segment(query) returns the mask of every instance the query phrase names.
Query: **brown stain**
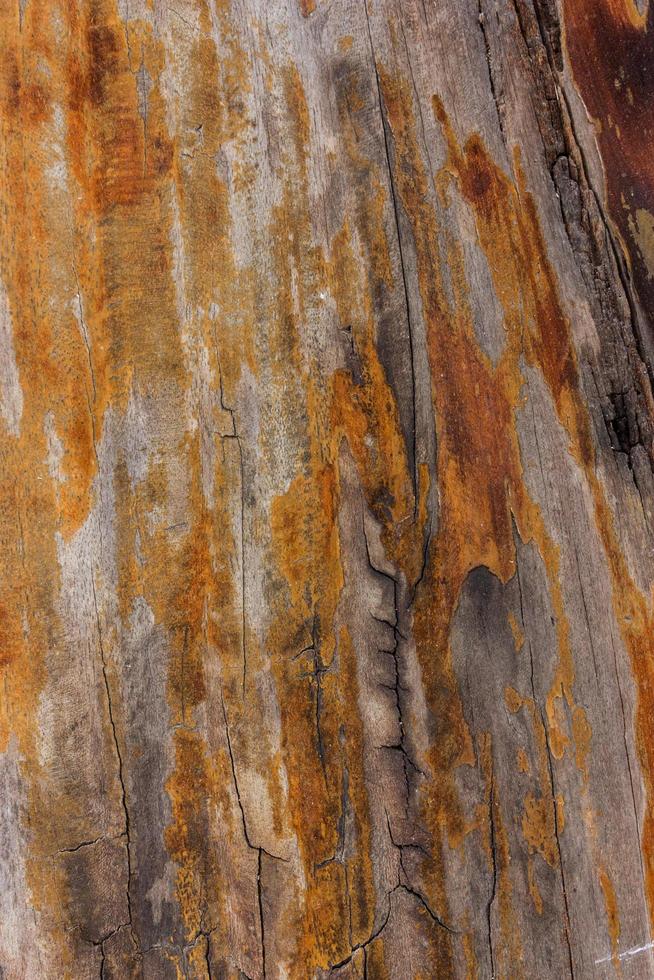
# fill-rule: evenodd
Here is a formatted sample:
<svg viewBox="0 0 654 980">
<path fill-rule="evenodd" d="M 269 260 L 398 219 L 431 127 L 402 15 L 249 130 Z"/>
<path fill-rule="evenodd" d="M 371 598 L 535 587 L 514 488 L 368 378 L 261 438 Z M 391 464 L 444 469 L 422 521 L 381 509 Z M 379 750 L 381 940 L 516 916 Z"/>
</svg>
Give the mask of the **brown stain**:
<svg viewBox="0 0 654 980">
<path fill-rule="evenodd" d="M 502 943 L 497 949 L 497 959 L 495 969 L 510 971 L 512 976 L 523 977 L 524 954 L 520 935 L 512 925 L 513 885 L 511 877 L 511 847 L 503 816 L 502 802 L 495 781 L 493 762 L 492 737 L 490 733 L 483 733 L 479 740 L 478 757 L 485 784 L 485 798 L 478 825 L 470 829 L 480 828 L 489 871 L 495 876 L 494 897 L 498 910 L 498 922 Z M 474 932 L 467 938 L 473 949 Z"/>
<path fill-rule="evenodd" d="M 592 730 L 587 720 L 585 710 L 579 706 L 575 706 L 572 713 L 572 729 L 575 748 L 576 762 L 578 770 L 582 773 L 585 784 L 588 784 L 589 777 L 587 760 L 590 752 L 592 737 Z"/>
<path fill-rule="evenodd" d="M 163 526 L 141 543 L 141 552 L 145 561 L 144 594 L 158 621 L 165 626 L 170 645 L 168 690 L 176 765 L 165 786 L 172 802 L 172 821 L 165 831 L 166 846 L 177 867 L 177 894 L 188 941 L 193 942 L 201 930 L 216 932 L 216 941 L 227 936 L 228 926 L 224 869 L 218 861 L 217 836 L 235 851 L 243 846 L 241 823 L 235 821 L 226 791 L 232 784 L 231 764 L 226 750 L 212 751 L 202 725 L 207 699 L 206 672 L 208 658 L 219 658 L 226 682 L 241 670 L 240 620 L 234 607 L 233 582 L 223 549 L 235 546 L 229 539 L 229 518 L 222 509 L 220 496 L 212 509 L 206 504 L 201 485 L 200 440 L 194 439 L 184 456 L 192 474 L 188 504 L 190 527 L 177 544 Z M 217 454 L 216 467 L 219 478 L 222 458 Z M 147 481 L 156 480 L 156 469 Z"/>
<path fill-rule="evenodd" d="M 33 3 L 27 11 L 20 36 L 17 5 L 0 11 L 0 33 L 4 54 L 0 77 L 0 125 L 2 129 L 0 177 L 2 247 L 2 279 L 7 290 L 17 368 L 24 397 L 18 437 L 2 429 L 0 443 L 5 476 L 0 502 L 2 517 L 2 582 L 0 594 L 3 622 L 2 706 L 0 710 L 0 746 L 4 751 L 10 738 L 17 741 L 28 811 L 20 815 L 24 827 L 29 825 L 30 847 L 26 857 L 32 908 L 48 938 L 61 976 L 74 976 L 73 950 L 68 940 L 70 895 L 63 865 L 46 857 L 64 837 L 71 821 L 78 820 L 84 801 L 67 794 L 44 767 L 39 745 L 38 706 L 52 666 L 52 657 L 66 652 L 57 606 L 61 581 L 56 541 L 57 533 L 67 539 L 86 517 L 90 504 L 90 484 L 96 466 L 88 401 L 89 389 L 87 355 L 70 305 L 55 307 L 50 298 L 61 293 L 72 300 L 76 291 L 66 247 L 70 237 L 68 223 L 57 206 L 46 170 L 47 155 L 39 149 L 55 140 L 54 108 L 66 102 L 67 82 L 44 10 Z M 44 423 L 50 411 L 61 443 L 64 483 L 52 478 L 46 463 L 48 452 Z M 116 788 L 107 788 L 107 807 L 116 803 Z M 112 753 L 108 731 L 104 751 Z M 66 23 L 68 11 L 57 11 Z"/>
<path fill-rule="evenodd" d="M 462 943 L 465 963 L 466 967 L 466 980 L 479 980 L 480 975 L 479 970 L 479 966 L 471 936 L 471 930 L 469 924 L 469 918 L 464 919 L 464 931 L 462 939 Z"/>
<path fill-rule="evenodd" d="M 611 943 L 612 957 L 612 962 L 618 976 L 622 976 L 622 971 L 619 956 L 619 942 L 621 931 L 617 898 L 613 885 L 608 875 L 604 869 L 600 867 L 599 877 L 604 899 L 608 925 L 609 935 Z"/>
<path fill-rule="evenodd" d="M 651 307 L 654 295 L 649 256 L 639 233 L 639 211 L 654 214 L 654 173 L 648 147 L 651 130 L 650 107 L 652 91 L 651 73 L 654 39 L 653 21 L 654 7 L 648 3 L 641 14 L 632 0 L 599 0 L 591 5 L 576 0 L 564 0 L 565 40 L 576 84 L 592 116 L 598 121 L 598 140 L 605 169 L 610 214 L 620 233 L 645 310 Z M 653 598 L 642 594 L 636 584 L 621 549 L 611 508 L 595 471 L 587 464 L 584 470 L 593 496 L 596 522 L 611 573 L 614 612 L 631 660 L 638 691 L 635 729 L 647 799 L 642 837 L 650 920 L 654 922 L 654 812 L 650 804 L 654 789 L 654 744 L 651 737 L 651 719 L 654 708 L 654 685 L 652 679 Z"/>
<path fill-rule="evenodd" d="M 527 300 L 527 319 L 529 330 L 525 332 L 524 357 L 541 371 L 551 393 L 561 423 L 569 434 L 569 450 L 584 475 L 593 499 L 595 521 L 609 567 L 615 613 L 639 680 L 637 734 L 647 791 L 651 794 L 652 749 L 646 734 L 651 713 L 649 673 L 644 673 L 642 665 L 651 662 L 651 605 L 634 583 L 618 541 L 613 515 L 595 466 L 590 422 L 580 389 L 569 326 L 559 302 L 554 275 L 548 262 L 533 200 L 524 186 L 518 159 L 515 163 L 520 199 L 514 198 L 510 213 L 504 219 L 496 197 L 487 193 L 492 184 L 484 179 L 485 168 L 477 146 L 473 158 L 477 165 L 460 183 L 467 198 L 472 202 L 481 186 L 481 201 L 475 207 L 478 232 L 493 275 L 498 295 L 502 296 L 502 284 L 514 283 L 516 300 Z M 546 703 L 551 749 L 555 756 L 562 754 L 569 739 L 559 725 L 555 702 L 563 695 L 571 712 L 577 762 L 586 779 L 585 759 L 589 751 L 591 731 L 581 706 L 575 705 L 572 693 L 574 670 L 563 600 L 558 583 L 557 550 L 533 521 L 533 536 L 546 563 L 559 634 L 559 668 Z M 643 835 L 645 860 L 648 871 L 648 893 L 652 894 L 652 862 L 651 836 Z M 504 237 L 496 232 L 503 226 L 509 229 L 512 257 L 503 252 Z M 448 142 L 460 175 L 462 161 L 450 135 Z M 513 319 L 504 299 L 505 322 L 511 338 Z M 514 509 L 520 531 L 524 539 L 524 515 Z M 436 105 L 436 114 L 443 122 L 443 114 Z"/>
<path fill-rule="evenodd" d="M 400 525 L 413 517 L 414 497 L 395 401 L 375 348 L 374 291 L 393 285 L 383 221 L 384 192 L 378 182 L 370 200 L 334 235 L 327 256 L 313 245 L 306 164 L 311 136 L 308 108 L 298 70 L 290 67 L 283 84 L 290 125 L 284 183 L 290 190 L 281 209 L 275 214 L 274 239 L 282 244 L 276 257 L 277 294 L 271 311 L 274 360 L 282 365 L 279 376 L 280 397 L 297 398 L 301 406 L 298 429 L 306 447 L 288 491 L 274 500 L 271 511 L 272 548 L 286 589 L 280 594 L 281 610 L 268 635 L 282 716 L 283 760 L 289 788 L 287 808 L 302 855 L 307 885 L 299 900 L 298 969 L 334 963 L 348 954 L 350 924 L 354 941 L 365 942 L 371 933 L 376 900 L 372 875 L 370 830 L 363 758 L 363 734 L 356 704 L 356 657 L 348 633 L 341 629 L 335 646 L 340 595 L 343 585 L 338 524 L 340 486 L 339 459 L 341 442 L 346 438 L 372 511 L 381 522 L 389 553 L 398 556 L 422 539 L 415 529 L 397 532 Z M 302 364 L 297 338 L 298 324 L 314 307 L 323 290 L 334 298 L 340 325 L 349 330 L 356 367 L 337 370 L 329 380 L 321 379 L 317 364 Z M 346 777 L 351 808 L 356 812 L 356 848 L 346 859 L 334 860 Z M 370 180 L 370 166 L 349 136 L 345 144 L 361 180 Z M 422 466 L 419 519 L 424 527 L 428 478 Z M 302 380 L 296 394 L 289 387 L 289 362 Z M 415 547 L 411 559 L 417 575 L 421 551 Z M 361 258 L 368 258 L 369 278 L 361 272 Z M 317 700 L 320 695 L 322 707 L 318 735 Z"/>
<path fill-rule="evenodd" d="M 527 861 L 528 884 L 529 892 L 533 902 L 536 911 L 538 915 L 542 915 L 543 911 L 543 901 L 536 880 L 534 870 L 534 862 L 531 856 L 530 856 Z"/>
<path fill-rule="evenodd" d="M 44 675 L 45 652 L 58 628 L 54 614 L 58 585 L 55 533 L 68 538 L 80 527 L 93 503 L 92 485 L 107 406 L 123 412 L 132 390 L 151 399 L 154 411 L 182 418 L 189 386 L 177 315 L 171 243 L 171 192 L 176 152 L 167 131 L 158 79 L 163 67 L 163 51 L 146 24 L 131 22 L 129 35 L 151 80 L 145 121 L 122 22 L 113 3 L 96 1 L 81 13 L 65 4 L 59 12 L 70 47 L 51 55 L 33 3 L 23 27 L 23 45 L 8 62 L 11 92 L 3 179 L 4 213 L 13 223 L 5 234 L 20 250 L 8 275 L 18 370 L 26 394 L 19 443 L 12 449 L 25 473 L 6 502 L 7 514 L 19 507 L 16 544 L 7 541 L 6 558 L 17 561 L 13 595 L 5 602 L 6 622 L 24 623 L 23 635 L 13 634 L 12 673 L 3 712 L 3 734 L 19 738 L 30 795 L 31 848 L 29 874 L 34 906 L 49 913 L 64 975 L 72 975 L 65 911 L 52 919 L 54 909 L 66 909 L 66 882 L 44 857 L 66 825 L 73 801 L 46 799 L 49 784 L 39 772 L 34 719 Z M 213 800 L 223 814 L 225 832 L 231 833 L 224 789 L 232 780 L 225 753 L 212 756 L 204 739 L 193 727 L 206 696 L 204 662 L 209 647 L 219 649 L 227 680 L 241 663 L 240 613 L 232 615 L 233 579 L 227 547 L 231 516 L 226 494 L 234 476 L 225 469 L 222 437 L 216 436 L 215 507 L 210 508 L 203 497 L 199 440 L 180 436 L 168 451 L 189 469 L 189 530 L 178 544 L 156 521 L 146 532 L 143 516 L 167 504 L 169 471 L 161 461 L 151 462 L 142 483 L 132 488 L 124 459 L 113 476 L 118 487 L 119 609 L 126 623 L 134 596 L 144 595 L 171 640 L 169 696 L 175 731 L 176 768 L 168 783 L 174 819 L 166 834 L 171 856 L 178 864 L 178 899 L 189 938 L 201 928 L 221 926 L 222 876 L 212 856 L 209 809 Z M 53 115 L 42 91 L 35 90 L 30 60 L 49 58 L 50 99 L 65 111 L 66 161 L 74 211 L 64 222 L 49 209 L 41 156 L 30 153 L 26 140 L 40 140 Z M 218 255 L 191 248 L 194 298 L 206 303 L 214 264 L 226 250 L 221 236 Z M 48 476 L 43 419 L 50 408 L 63 448 L 61 485 Z M 46 300 L 55 290 L 54 269 L 79 316 L 53 323 Z M 223 220 L 210 198 L 197 195 L 188 223 L 202 231 Z M 106 639 L 109 684 L 117 693 L 111 636 Z M 1 37 L 19 37 L 17 26 L 5 12 L 0 23 Z M 31 127 L 18 134 L 13 115 L 17 111 Z M 41 613 L 32 625 L 28 592 Z M 122 712 L 117 708 L 118 736 L 124 751 Z M 220 138 L 231 124 L 221 117 Z M 217 201 L 223 200 L 214 185 L 209 186 Z M 108 731 L 107 757 L 113 755 Z"/>
<path fill-rule="evenodd" d="M 385 949 L 383 935 L 371 942 L 365 951 L 365 962 L 369 976 L 383 980 L 387 980 L 390 976 L 385 959 Z"/>
<path fill-rule="evenodd" d="M 525 638 L 524 639 L 524 634 L 513 612 L 510 612 L 508 618 L 516 652 L 520 652 L 523 647 Z"/>
<path fill-rule="evenodd" d="M 557 836 L 564 831 L 564 807 L 562 798 L 552 796 L 549 760 L 548 734 L 545 730 L 541 714 L 538 707 L 532 698 L 523 697 L 513 688 L 507 687 L 505 691 L 505 699 L 507 707 L 514 714 L 523 709 L 529 717 L 533 733 L 538 765 L 537 773 L 538 783 L 537 793 L 529 792 L 525 795 L 521 824 L 522 834 L 532 854 L 538 852 L 552 869 L 559 866 L 559 857 Z M 524 772 L 529 772 L 531 768 L 525 752 L 519 769 Z"/>
<path fill-rule="evenodd" d="M 272 389 L 280 399 L 275 409 L 296 418 L 295 435 L 304 452 L 296 456 L 296 474 L 285 493 L 273 500 L 270 517 L 273 565 L 277 565 L 282 589 L 271 599 L 274 616 L 267 639 L 281 714 L 281 755 L 288 788 L 285 806 L 287 821 L 297 841 L 304 872 L 304 887 L 297 889 L 293 919 L 293 973 L 341 961 L 349 954 L 348 924 L 348 874 L 339 833 L 346 767 L 339 736 L 345 721 L 340 700 L 340 661 L 347 656 L 347 643 L 336 643 L 335 617 L 343 582 L 338 525 L 339 478 L 334 456 L 330 451 L 325 392 L 317 376 L 308 377 L 300 355 L 299 330 L 324 279 L 324 259 L 312 241 L 307 168 L 310 134 L 309 113 L 300 74 L 291 64 L 278 80 L 287 110 L 287 146 L 284 163 L 286 179 L 283 204 L 273 208 L 270 233 L 274 262 L 274 288 L 267 313 L 272 370 Z M 289 385 L 289 367 L 294 368 L 295 382 Z"/>
<path fill-rule="evenodd" d="M 107 406 L 124 411 L 130 391 L 165 392 L 170 411 L 183 417 L 190 384 L 179 324 L 170 236 L 175 198 L 181 218 L 193 320 L 189 327 L 207 348 L 214 386 L 224 385 L 225 402 L 201 422 L 213 431 L 213 502 L 205 499 L 201 436 L 183 435 L 168 451 L 186 470 L 189 527 L 175 542 L 161 525 L 142 533 L 136 560 L 136 531 L 143 516 L 167 504 L 170 474 L 164 462 L 152 460 L 141 484 L 132 489 L 124 460 L 118 465 L 121 614 L 126 622 L 134 595 L 144 595 L 170 640 L 169 693 L 176 766 L 167 784 L 174 814 L 165 839 L 178 869 L 178 897 L 188 938 L 209 925 L 223 932 L 226 882 L 212 852 L 212 806 L 218 809 L 230 842 L 241 832 L 230 824 L 229 760 L 194 729 L 206 712 L 208 658 L 219 658 L 227 710 L 241 721 L 242 623 L 233 572 L 239 546 L 231 534 L 235 476 L 227 461 L 231 436 L 219 435 L 245 364 L 256 373 L 259 354 L 253 334 L 262 284 L 252 270 L 237 270 L 230 245 L 229 187 L 215 172 L 211 157 L 227 139 L 238 143 L 246 130 L 240 97 L 249 85 L 224 3 L 217 8 L 229 57 L 219 59 L 205 29 L 196 44 L 189 110 L 207 145 L 189 161 L 197 137 L 174 141 L 167 131 L 158 80 L 164 52 L 145 23 L 129 27 L 151 79 L 147 128 L 139 112 L 139 96 L 114 3 L 93 1 L 82 17 L 60 4 L 72 39 L 64 77 L 40 72 L 39 59 L 57 68 L 50 37 L 31 3 L 22 48 L 10 44 L 2 79 L 5 158 L 2 171 L 3 237 L 16 251 L 5 255 L 18 367 L 26 397 L 19 439 L 1 434 L 9 470 L 21 476 L 2 493 L 2 512 L 12 516 L 3 529 L 3 659 L 9 697 L 3 700 L 4 734 L 18 737 L 31 790 L 34 838 L 31 879 L 36 909 L 65 906 L 66 882 L 43 873 L 42 851 L 66 820 L 66 808 L 47 808 L 33 726 L 51 638 L 59 577 L 54 534 L 70 538 L 88 516 Z M 311 122 L 298 70 L 290 67 L 281 85 L 292 122 L 288 186 L 270 227 L 277 242 L 271 345 L 279 362 L 274 380 L 281 393 L 292 367 L 301 381 L 280 394 L 280 412 L 298 415 L 305 446 L 288 491 L 273 503 L 271 522 L 280 579 L 286 584 L 269 637 L 283 718 L 282 748 L 268 781 L 282 829 L 281 769 L 289 780 L 288 819 L 298 840 L 308 889 L 297 897 L 299 967 L 336 961 L 350 950 L 347 923 L 351 906 L 354 943 L 371 934 L 375 901 L 361 721 L 357 711 L 356 651 L 346 630 L 336 631 L 342 576 L 338 535 L 340 442 L 347 440 L 389 555 L 413 583 L 420 571 L 429 481 L 423 465 L 414 489 L 395 401 L 376 350 L 374 295 L 393 281 L 381 216 L 387 202 L 381 184 L 334 237 L 328 255 L 313 246 L 307 180 Z M 523 539 L 536 541 L 547 567 L 558 629 L 560 664 L 546 707 L 553 752 L 562 756 L 570 740 L 583 770 L 591 732 L 572 695 L 574 672 L 556 548 L 537 509 L 523 491 L 515 422 L 521 387 L 517 336 L 521 311 L 527 308 L 526 360 L 541 371 L 594 495 L 598 526 L 610 558 L 616 608 L 634 659 L 647 663 L 650 611 L 629 576 L 593 464 L 588 424 L 579 396 L 575 357 L 533 205 L 516 162 L 514 182 L 500 171 L 476 136 L 460 148 L 438 103 L 435 109 L 449 142 L 449 169 L 472 210 L 506 316 L 507 350 L 496 367 L 475 344 L 457 243 L 445 242 L 427 202 L 429 181 L 415 141 L 410 97 L 401 82 L 383 74 L 384 96 L 398 150 L 397 185 L 416 237 L 420 286 L 427 322 L 438 426 L 442 523 L 416 603 L 416 636 L 435 728 L 428 760 L 435 778 L 423 804 L 436 844 L 461 841 L 468 831 L 458 805 L 454 770 L 475 760 L 463 717 L 448 646 L 449 628 L 465 576 L 483 562 L 505 582 L 514 572 L 513 518 Z M 49 243 L 68 234 L 51 210 L 41 161 L 29 152 L 50 125 L 54 101 L 65 107 L 70 171 L 75 183 L 75 269 L 59 255 L 71 298 L 81 297 L 94 375 L 74 315 L 54 324 L 46 301 L 56 284 L 48 257 Z M 342 325 L 351 324 L 359 372 L 343 368 L 324 384 L 300 354 L 299 331 L 323 285 L 334 297 Z M 50 390 L 60 393 L 54 423 L 64 446 L 62 487 L 48 477 L 43 422 Z M 356 851 L 315 869 L 336 852 L 345 773 L 355 824 Z M 526 809 L 527 831 L 537 852 L 551 856 L 550 820 L 536 796 Z M 508 938 L 511 912 L 508 837 L 499 818 L 501 925 Z M 316 739 L 316 655 L 324 669 L 323 749 L 331 783 L 325 785 Z M 651 762 L 646 742 L 649 680 L 646 672 L 639 705 L 640 757 Z M 447 889 L 438 857 L 429 877 L 438 909 L 447 909 Z M 438 259 L 453 269 L 455 302 L 445 299 Z M 367 948 L 368 963 L 383 977 L 383 939 Z M 0 37 L 17 36 L 16 11 L 0 13 Z M 444 937 L 436 968 L 446 974 L 453 964 Z M 347 150 L 358 173 L 369 167 L 351 140 Z M 234 186 L 247 196 L 252 175 L 243 170 Z M 369 282 L 359 282 L 361 257 L 374 267 Z M 206 309 L 214 301 L 221 311 L 218 331 Z M 273 749 L 264 744 L 258 765 L 263 772 Z M 69 969 L 62 925 L 59 936 L 64 971 Z M 318 647 L 292 660 L 313 635 Z M 54 830 L 39 825 L 38 814 L 47 812 Z M 247 764 L 256 764 L 245 737 Z"/>
<path fill-rule="evenodd" d="M 266 636 L 281 715 L 281 751 L 287 786 L 286 819 L 296 839 L 304 871 L 304 886 L 297 886 L 293 914 L 292 973 L 341 961 L 349 954 L 346 868 L 338 848 L 344 772 L 339 741 L 341 707 L 331 700 L 333 680 L 328 673 L 337 669 L 339 653 L 334 621 L 343 581 L 338 524 L 339 477 L 333 458 L 322 446 L 329 438 L 322 386 L 317 378 L 308 378 L 300 346 L 300 326 L 314 304 L 324 273 L 324 259 L 312 241 L 307 167 L 311 120 L 298 67 L 289 64 L 278 81 L 286 108 L 285 186 L 283 204 L 273 207 L 270 234 L 274 264 L 274 287 L 267 312 L 272 370 L 272 389 L 279 399 L 275 409 L 296 420 L 294 436 L 304 451 L 296 453 L 295 474 L 286 492 L 272 502 L 270 517 L 272 567 L 278 566 L 281 588 L 272 598 L 273 621 Z M 275 447 L 261 447 L 262 453 L 276 452 Z"/>
<path fill-rule="evenodd" d="M 633 0 L 598 0 L 594 3 L 586 3 L 581 0 L 565 0 L 563 7 L 564 39 L 576 86 L 591 116 L 595 119 L 598 144 L 604 167 L 609 215 L 618 230 L 645 311 L 649 317 L 654 297 L 654 268 L 651 251 L 638 233 L 638 214 L 646 215 L 649 221 L 654 213 L 654 169 L 649 148 L 654 133 L 650 109 L 654 88 L 651 76 L 651 65 L 654 58 L 654 7 L 646 2 L 642 14 Z"/>
<path fill-rule="evenodd" d="M 571 445 L 583 464 L 591 465 L 592 447 L 587 420 L 579 394 L 575 354 L 531 194 L 527 191 L 517 158 L 514 183 L 491 159 L 480 138 L 473 134 L 461 149 L 439 100 L 434 98 L 434 112 L 445 137 L 449 156 L 439 183 L 453 180 L 473 213 L 479 238 L 504 312 L 506 346 L 495 366 L 477 346 L 468 305 L 459 246 L 439 229 L 428 201 L 428 179 L 415 137 L 411 99 L 403 82 L 381 71 L 382 89 L 397 154 L 395 173 L 399 196 L 412 223 L 432 374 L 432 390 L 439 437 L 439 532 L 433 543 L 426 577 L 416 602 L 414 630 L 435 727 L 429 760 L 434 778 L 424 798 L 424 811 L 436 837 L 441 827 L 449 839 L 457 839 L 463 831 L 453 778 L 454 771 L 468 755 L 469 739 L 454 678 L 448 641 L 450 625 L 464 579 L 473 568 L 484 564 L 505 583 L 515 574 L 514 522 L 523 541 L 535 541 L 546 566 L 558 635 L 559 665 L 545 705 L 552 753 L 561 758 L 571 738 L 561 702 L 574 709 L 574 670 L 568 623 L 559 577 L 559 551 L 545 525 L 542 514 L 525 490 L 515 416 L 522 403 L 520 357 L 542 372 L 561 421 L 570 434 Z M 446 260 L 451 271 L 453 302 L 445 295 L 439 266 Z M 447 904 L 446 886 L 435 868 L 433 885 L 442 908 Z"/>
<path fill-rule="evenodd" d="M 524 800 L 524 811 L 522 821 L 522 833 L 532 851 L 540 853 L 549 866 L 553 868 L 558 865 L 558 848 L 554 831 L 554 818 L 550 799 L 543 797 L 535 797 L 529 792 Z"/>
<path fill-rule="evenodd" d="M 497 895 L 499 910 L 499 927 L 502 941 L 498 950 L 498 967 L 517 980 L 521 980 L 525 977 L 524 966 L 524 954 L 521 938 L 513 924 L 513 906 L 514 900 L 510 869 L 511 861 L 511 852 L 509 836 L 502 816 L 500 802 L 495 798 L 493 805 L 498 868 Z"/>
<path fill-rule="evenodd" d="M 196 421 L 193 434 L 184 436 L 175 450 L 188 477 L 185 503 L 186 526 L 178 537 L 171 536 L 164 520 L 141 541 L 143 592 L 169 639 L 168 695 L 174 732 L 175 766 L 165 786 L 172 802 L 172 821 L 165 833 L 166 846 L 177 867 L 177 896 L 188 943 L 209 932 L 218 949 L 228 941 L 233 903 L 254 925 L 256 910 L 243 907 L 233 888 L 239 883 L 239 853 L 248 849 L 237 803 L 228 793 L 234 782 L 224 731 L 217 749 L 211 720 L 238 728 L 241 718 L 247 623 L 238 592 L 241 587 L 242 540 L 236 540 L 235 515 L 243 517 L 242 450 L 229 408 L 244 362 L 255 368 L 251 339 L 251 291 L 247 277 L 235 268 L 226 183 L 216 175 L 215 158 L 227 143 L 238 144 L 248 126 L 242 103 L 249 89 L 248 76 L 226 3 L 217 4 L 215 14 L 225 55 L 219 60 L 207 6 L 197 3 L 202 30 L 192 49 L 192 68 L 181 109 L 183 125 L 179 139 L 171 147 L 168 190 L 172 186 L 178 212 L 169 211 L 167 226 L 179 220 L 180 252 L 174 259 L 175 294 L 166 297 L 177 319 L 180 302 L 185 313 L 175 339 L 181 392 L 188 396 L 193 384 L 191 373 L 207 358 L 212 395 L 208 402 L 195 402 L 190 409 Z M 137 489 L 138 509 L 150 513 L 158 495 L 163 510 L 170 493 L 166 472 L 151 464 L 143 485 Z M 207 670 L 218 661 L 221 691 L 207 690 Z M 217 858 L 222 847 L 233 856 L 228 867 Z M 197 952 L 199 973 L 205 968 L 201 948 Z M 220 312 L 218 326 L 210 309 L 214 304 Z M 166 262 L 172 282 L 172 255 Z M 130 560 L 133 564 L 133 542 L 128 542 Z M 261 752 L 261 768 L 265 768 L 266 752 Z M 160 98 L 155 85 L 149 98 Z M 171 145 L 164 133 L 160 143 Z"/>
</svg>

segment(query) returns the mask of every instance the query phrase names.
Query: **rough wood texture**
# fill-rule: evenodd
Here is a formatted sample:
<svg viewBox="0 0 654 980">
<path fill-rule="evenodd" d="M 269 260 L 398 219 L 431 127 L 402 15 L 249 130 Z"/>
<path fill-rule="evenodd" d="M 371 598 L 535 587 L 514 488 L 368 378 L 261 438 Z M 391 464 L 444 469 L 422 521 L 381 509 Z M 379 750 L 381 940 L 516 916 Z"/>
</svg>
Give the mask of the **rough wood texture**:
<svg viewBox="0 0 654 980">
<path fill-rule="evenodd" d="M 641 978 L 654 976 L 654 669 L 651 315 L 654 300 L 653 13 L 634 0 L 12 0 L 0 3 L 0 277 L 0 976 L 4 980 L 222 978 Z"/>
</svg>

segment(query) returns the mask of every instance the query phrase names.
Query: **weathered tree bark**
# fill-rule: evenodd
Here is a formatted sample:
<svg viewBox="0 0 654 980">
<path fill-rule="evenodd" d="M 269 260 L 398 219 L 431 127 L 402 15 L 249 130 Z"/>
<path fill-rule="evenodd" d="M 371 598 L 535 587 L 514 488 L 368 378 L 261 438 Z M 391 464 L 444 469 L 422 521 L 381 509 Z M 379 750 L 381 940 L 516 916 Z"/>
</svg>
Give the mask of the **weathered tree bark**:
<svg viewBox="0 0 654 980">
<path fill-rule="evenodd" d="M 0 6 L 1 183 L 0 188 L 0 529 L 0 978 L 216 978 L 649 977 L 654 975 L 654 608 L 652 326 L 654 295 L 654 157 L 651 151 L 654 17 L 643 0 L 5 0 Z"/>
</svg>

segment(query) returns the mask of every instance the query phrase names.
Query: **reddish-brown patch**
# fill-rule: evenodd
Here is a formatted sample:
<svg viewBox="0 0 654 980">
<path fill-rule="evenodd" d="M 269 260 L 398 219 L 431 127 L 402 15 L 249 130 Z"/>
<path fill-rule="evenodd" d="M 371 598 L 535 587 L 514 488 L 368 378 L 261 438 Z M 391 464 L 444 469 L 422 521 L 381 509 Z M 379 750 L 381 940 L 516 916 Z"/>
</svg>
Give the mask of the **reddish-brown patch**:
<svg viewBox="0 0 654 980">
<path fill-rule="evenodd" d="M 620 234 L 646 314 L 651 318 L 654 301 L 654 244 L 651 240 L 651 223 L 654 212 L 654 162 L 650 149 L 654 133 L 651 109 L 654 87 L 651 67 L 654 62 L 654 4 L 644 2 L 645 13 L 641 14 L 634 0 L 565 0 L 563 7 L 564 38 L 575 82 L 585 104 L 596 123 L 598 143 L 605 171 L 609 213 Z"/>
</svg>

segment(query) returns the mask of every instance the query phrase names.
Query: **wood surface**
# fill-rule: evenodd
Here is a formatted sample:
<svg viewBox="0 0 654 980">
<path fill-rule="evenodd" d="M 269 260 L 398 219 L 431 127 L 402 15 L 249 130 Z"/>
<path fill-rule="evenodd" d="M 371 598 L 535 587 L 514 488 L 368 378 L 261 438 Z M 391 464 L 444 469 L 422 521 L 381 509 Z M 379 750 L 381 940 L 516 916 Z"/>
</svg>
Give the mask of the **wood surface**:
<svg viewBox="0 0 654 980">
<path fill-rule="evenodd" d="M 4 0 L 0 5 L 0 974 L 3 980 L 289 978 L 646 978 L 654 976 L 654 515 L 652 358 L 654 315 L 654 7 L 637 0 Z"/>
</svg>

